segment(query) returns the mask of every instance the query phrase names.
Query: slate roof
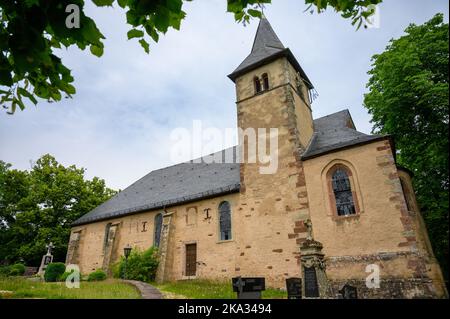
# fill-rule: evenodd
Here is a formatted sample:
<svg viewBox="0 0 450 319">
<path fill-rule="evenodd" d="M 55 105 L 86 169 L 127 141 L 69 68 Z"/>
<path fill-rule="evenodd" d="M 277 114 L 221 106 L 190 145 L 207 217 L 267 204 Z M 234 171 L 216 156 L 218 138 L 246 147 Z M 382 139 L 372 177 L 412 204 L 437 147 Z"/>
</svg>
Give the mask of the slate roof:
<svg viewBox="0 0 450 319">
<path fill-rule="evenodd" d="M 131 214 L 154 209 L 160 209 L 175 204 L 179 204 L 229 193 L 238 192 L 240 187 L 240 175 L 239 162 L 236 151 L 236 147 L 209 155 L 213 156 L 221 156 L 223 162 L 225 162 L 225 152 L 232 150 L 232 163 L 211 163 L 210 157 L 204 157 L 200 160 L 194 160 L 165 168 L 156 170 L 151 172 L 88 213 L 74 222 L 73 226 Z"/>
<path fill-rule="evenodd" d="M 346 109 L 314 120 L 314 132 L 307 148 L 301 158 L 305 160 L 311 158 L 344 148 L 358 145 L 389 137 L 388 136 L 382 135 L 368 135 L 361 132 L 357 131 L 355 127 L 349 111 Z"/>
<path fill-rule="evenodd" d="M 288 47 L 286 49 L 271 26 L 268 20 L 263 16 L 260 20 L 251 52 L 237 68 L 228 76 L 231 80 L 235 81 L 236 78 L 247 72 L 271 61 L 283 56 L 287 57 L 291 63 L 306 81 L 309 88 L 312 89 L 313 85 Z"/>
</svg>

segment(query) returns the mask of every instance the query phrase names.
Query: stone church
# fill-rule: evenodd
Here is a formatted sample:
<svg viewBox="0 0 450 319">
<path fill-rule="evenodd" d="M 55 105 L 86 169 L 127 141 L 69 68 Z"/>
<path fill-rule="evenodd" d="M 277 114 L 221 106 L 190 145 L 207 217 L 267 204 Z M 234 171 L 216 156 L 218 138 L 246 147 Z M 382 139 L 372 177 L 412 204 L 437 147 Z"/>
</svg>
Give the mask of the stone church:
<svg viewBox="0 0 450 319">
<path fill-rule="evenodd" d="M 158 247 L 160 262 L 157 274 L 157 281 L 172 281 L 204 278 L 229 281 L 233 277 L 265 277 L 267 287 L 284 288 L 286 278 L 303 277 L 304 296 L 334 299 L 345 284 L 357 287 L 358 298 L 438 298 L 447 296 L 442 273 L 433 253 L 411 184 L 412 173 L 396 164 L 395 144 L 390 136 L 368 135 L 357 131 L 349 111 L 344 110 L 316 119 L 312 117 L 312 94 L 314 87 L 290 49 L 283 45 L 264 16 L 260 21 L 251 52 L 229 77 L 236 84 L 237 127 L 242 128 L 278 128 L 278 170 L 272 174 L 261 174 L 259 168 L 263 163 L 238 160 L 241 148 L 235 147 L 213 155 L 218 156 L 232 151 L 235 160 L 230 163 L 191 161 L 153 171 L 76 221 L 72 228 L 66 263 L 79 265 L 82 273 L 88 273 L 100 268 L 110 271 L 110 266 L 123 255 L 123 248 L 128 245 L 143 250 L 153 246 Z M 245 139 L 238 142 L 244 149 L 247 143 Z M 379 286 L 374 278 L 378 275 L 380 279 Z"/>
</svg>

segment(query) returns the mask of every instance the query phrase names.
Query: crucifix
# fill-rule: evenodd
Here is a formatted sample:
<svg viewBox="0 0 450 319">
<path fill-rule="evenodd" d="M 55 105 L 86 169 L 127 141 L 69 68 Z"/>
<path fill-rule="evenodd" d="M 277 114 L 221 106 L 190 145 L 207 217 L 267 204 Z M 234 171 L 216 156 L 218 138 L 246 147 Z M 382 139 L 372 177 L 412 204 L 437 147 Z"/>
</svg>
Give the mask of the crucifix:
<svg viewBox="0 0 450 319">
<path fill-rule="evenodd" d="M 242 294 L 243 290 L 243 288 L 245 285 L 245 281 L 243 281 L 241 277 L 238 277 L 237 281 L 234 284 L 235 288 L 236 286 L 240 294 Z"/>
<path fill-rule="evenodd" d="M 47 255 L 51 255 L 52 250 L 54 247 L 53 243 L 51 241 L 50 243 L 46 245 L 47 251 Z"/>
</svg>

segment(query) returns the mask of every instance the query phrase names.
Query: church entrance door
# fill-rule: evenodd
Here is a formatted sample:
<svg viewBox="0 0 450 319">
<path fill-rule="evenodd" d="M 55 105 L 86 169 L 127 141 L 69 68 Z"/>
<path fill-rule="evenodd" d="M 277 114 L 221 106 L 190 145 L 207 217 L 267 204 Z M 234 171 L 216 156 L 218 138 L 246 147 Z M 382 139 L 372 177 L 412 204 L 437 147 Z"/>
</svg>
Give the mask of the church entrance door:
<svg viewBox="0 0 450 319">
<path fill-rule="evenodd" d="M 196 274 L 197 254 L 197 245 L 195 244 L 187 244 L 186 247 L 186 267 L 185 272 L 186 276 L 195 276 Z"/>
</svg>

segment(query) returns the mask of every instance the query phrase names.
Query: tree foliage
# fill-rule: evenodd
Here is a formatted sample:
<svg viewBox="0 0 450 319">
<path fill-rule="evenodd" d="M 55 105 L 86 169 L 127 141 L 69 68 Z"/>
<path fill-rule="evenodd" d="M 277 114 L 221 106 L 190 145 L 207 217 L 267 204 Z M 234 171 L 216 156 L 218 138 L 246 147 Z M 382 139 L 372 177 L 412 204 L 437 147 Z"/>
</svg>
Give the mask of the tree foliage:
<svg viewBox="0 0 450 319">
<path fill-rule="evenodd" d="M 373 68 L 369 72 L 371 77 L 367 86 L 370 92 L 365 95 L 364 103 L 373 118 L 375 132 L 390 134 L 394 137 L 398 151 L 398 160 L 400 164 L 412 170 L 415 176 L 413 180 L 421 210 L 424 216 L 435 252 L 444 268 L 448 270 L 448 198 L 449 176 L 448 164 L 449 92 L 449 33 L 448 24 L 443 23 L 443 14 L 438 14 L 421 26 L 411 24 L 405 31 L 405 35 L 395 40 L 391 40 L 385 51 L 373 57 Z"/>
<path fill-rule="evenodd" d="M 26 0 L 20 1 L 0 0 L 0 103 L 11 115 L 17 108 L 24 109 L 26 100 L 36 105 L 39 98 L 52 102 L 61 100 L 62 96 L 70 97 L 77 91 L 73 85 L 74 79 L 70 71 L 63 63 L 60 57 L 55 54 L 55 50 L 65 47 L 75 46 L 84 51 L 87 47 L 92 54 L 99 57 L 103 54 L 105 38 L 96 25 L 95 21 L 84 14 L 84 0 Z M 127 34 L 128 39 L 135 38 L 148 54 L 150 48 L 149 41 L 158 42 L 160 36 L 166 33 L 170 28 L 179 30 L 186 14 L 182 9 L 184 3 L 193 0 L 91 0 L 98 7 L 117 5 L 124 9 L 127 23 L 131 27 Z M 304 0 L 308 4 L 321 12 L 331 6 L 345 18 L 350 18 L 353 24 L 360 23 L 374 11 L 370 5 L 378 3 L 382 0 Z M 227 10 L 232 13 L 237 22 L 248 23 L 252 17 L 261 17 L 260 5 L 270 4 L 272 0 L 227 0 Z M 79 28 L 68 28 L 66 20 L 72 21 L 70 5 L 76 5 L 79 10 Z"/>
<path fill-rule="evenodd" d="M 0 262 L 13 262 L 23 259 L 28 265 L 39 265 L 42 256 L 46 251 L 45 245 L 52 241 L 54 245 L 53 253 L 55 261 L 64 261 L 70 234 L 70 224 L 77 219 L 111 197 L 115 192 L 105 186 L 105 182 L 95 176 L 91 181 L 84 178 L 85 170 L 73 166 L 65 167 L 60 164 L 50 155 L 44 155 L 38 160 L 30 171 L 22 171 L 11 169 L 11 165 L 0 161 Z"/>
</svg>

